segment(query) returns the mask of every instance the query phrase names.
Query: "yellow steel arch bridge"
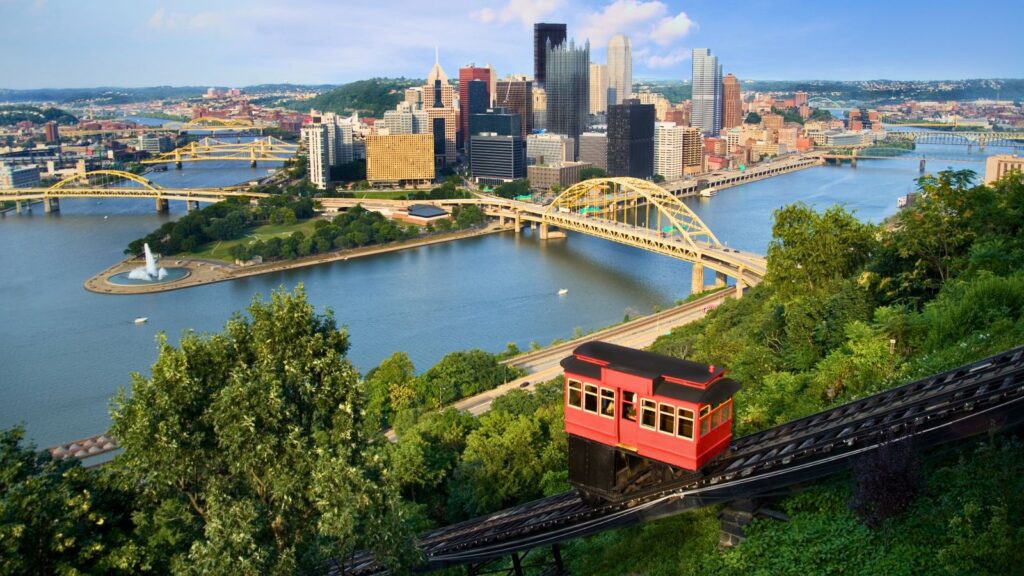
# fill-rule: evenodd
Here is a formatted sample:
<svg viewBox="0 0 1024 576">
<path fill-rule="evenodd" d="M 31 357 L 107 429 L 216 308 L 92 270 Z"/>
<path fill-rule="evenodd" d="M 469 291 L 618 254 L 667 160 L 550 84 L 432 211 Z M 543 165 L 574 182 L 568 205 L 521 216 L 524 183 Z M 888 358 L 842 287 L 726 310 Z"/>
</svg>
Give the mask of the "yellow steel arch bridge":
<svg viewBox="0 0 1024 576">
<path fill-rule="evenodd" d="M 216 202 L 233 197 L 259 198 L 269 196 L 264 193 L 247 192 L 243 189 L 221 188 L 171 189 L 163 188 L 143 176 L 119 170 L 95 170 L 78 174 L 64 179 L 49 187 L 17 188 L 0 189 L 0 200 L 16 202 L 19 212 L 24 202 L 42 201 L 46 213 L 59 208 L 59 200 L 63 198 L 131 198 L 154 199 L 158 210 L 166 210 L 168 201 L 185 201 L 189 209 L 196 207 L 200 202 L 207 203 Z"/>
<path fill-rule="evenodd" d="M 415 204 L 427 203 L 448 207 L 470 204 L 477 205 L 489 216 L 498 218 L 501 223 L 512 222 L 517 232 L 524 224 L 537 226 L 541 240 L 559 237 L 561 231 L 573 231 L 605 239 L 683 260 L 693 264 L 693 292 L 699 292 L 703 289 L 705 268 L 716 273 L 716 285 L 722 285 L 727 277 L 735 278 L 737 290 L 759 283 L 763 279 L 767 265 L 764 256 L 724 246 L 695 213 L 672 193 L 653 183 L 635 178 L 614 177 L 587 180 L 565 190 L 549 205 L 511 200 L 493 196 L 482 196 L 478 198 L 428 201 L 371 200 L 365 199 L 322 199 L 324 207 L 330 209 L 344 209 L 360 203 L 367 208 L 394 211 Z"/>
<path fill-rule="evenodd" d="M 245 142 L 230 142 L 211 137 L 205 137 L 196 142 L 192 142 L 173 150 L 142 161 L 141 164 L 155 164 L 174 163 L 178 169 L 186 162 L 223 161 L 247 161 L 254 167 L 260 162 L 283 162 L 292 157 L 298 150 L 298 144 L 289 143 L 271 136 Z"/>
<path fill-rule="evenodd" d="M 177 129 L 181 132 L 192 130 L 199 130 L 211 132 L 226 131 L 255 130 L 260 130 L 264 127 L 248 119 L 238 118 L 221 118 L 217 117 L 203 116 L 204 117 L 194 118 L 181 124 Z"/>
</svg>

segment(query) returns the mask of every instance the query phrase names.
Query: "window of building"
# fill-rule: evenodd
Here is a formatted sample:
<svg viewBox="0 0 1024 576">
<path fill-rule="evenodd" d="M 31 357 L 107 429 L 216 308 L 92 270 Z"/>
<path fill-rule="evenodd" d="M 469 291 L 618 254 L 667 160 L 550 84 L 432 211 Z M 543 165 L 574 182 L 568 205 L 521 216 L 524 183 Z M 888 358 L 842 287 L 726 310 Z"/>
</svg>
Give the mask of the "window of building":
<svg viewBox="0 0 1024 576">
<path fill-rule="evenodd" d="M 683 438 L 693 440 L 694 420 L 694 415 L 693 411 L 683 408 L 679 408 L 677 412 L 677 435 Z"/>
<path fill-rule="evenodd" d="M 665 404 L 660 404 L 659 408 L 658 431 L 670 434 L 675 434 L 675 409 L 673 406 Z"/>
<path fill-rule="evenodd" d="M 613 418 L 615 413 L 615 393 L 613 389 L 601 388 L 600 394 L 601 398 L 601 410 L 600 412 L 602 416 Z"/>
<path fill-rule="evenodd" d="M 641 401 L 641 419 L 640 423 L 641 427 L 653 429 L 655 428 L 656 418 L 656 404 L 653 400 L 643 399 Z"/>
<path fill-rule="evenodd" d="M 636 422 L 637 414 L 636 416 L 635 399 L 635 393 L 631 392 L 627 392 L 623 391 L 623 403 L 622 410 L 623 418 L 632 422 Z"/>
<path fill-rule="evenodd" d="M 584 384 L 584 410 L 589 412 L 596 413 L 598 412 L 598 386 L 591 384 Z"/>
<path fill-rule="evenodd" d="M 570 379 L 568 382 L 568 406 L 576 408 L 582 408 L 582 385 L 580 381 Z"/>
</svg>

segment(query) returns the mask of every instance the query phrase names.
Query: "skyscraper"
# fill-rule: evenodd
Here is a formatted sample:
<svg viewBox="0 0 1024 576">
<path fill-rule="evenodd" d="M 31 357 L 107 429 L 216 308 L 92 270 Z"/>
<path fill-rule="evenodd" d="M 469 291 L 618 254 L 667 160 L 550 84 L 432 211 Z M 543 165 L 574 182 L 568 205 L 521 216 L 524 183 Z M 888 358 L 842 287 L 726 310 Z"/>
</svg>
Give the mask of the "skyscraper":
<svg viewBox="0 0 1024 576">
<path fill-rule="evenodd" d="M 436 55 L 435 64 L 428 75 L 426 84 L 423 88 L 423 106 L 428 116 L 434 137 L 436 161 L 441 166 L 454 163 L 456 159 L 456 141 L 458 128 L 459 114 L 454 106 L 455 96 L 454 89 L 449 82 L 448 78 L 439 63 L 439 59 Z"/>
<path fill-rule="evenodd" d="M 722 81 L 722 97 L 723 107 L 721 128 L 725 129 L 742 125 L 743 119 L 740 85 L 738 81 L 732 73 L 725 75 Z"/>
<path fill-rule="evenodd" d="M 654 173 L 662 176 L 668 181 L 679 179 L 682 175 L 683 155 L 683 134 L 685 129 L 670 122 L 657 122 L 655 126 L 654 137 L 655 146 Z"/>
<path fill-rule="evenodd" d="M 488 81 L 478 80 L 472 80 L 467 83 L 467 97 L 464 101 L 460 99 L 460 113 L 465 120 L 463 121 L 459 139 L 462 146 L 468 150 L 469 139 L 471 135 L 475 133 L 471 127 L 473 115 L 485 113 L 488 109 L 488 104 L 490 100 Z M 460 92 L 462 92 L 462 87 L 460 83 Z"/>
<path fill-rule="evenodd" d="M 700 174 L 703 170 L 703 154 L 704 156 L 703 143 L 700 128 L 694 127 L 687 127 L 683 129 L 682 139 L 683 169 L 685 174 Z"/>
<path fill-rule="evenodd" d="M 490 67 L 481 68 L 471 65 L 460 68 L 459 73 L 460 126 L 461 139 L 464 144 L 468 142 L 469 115 L 475 113 L 481 113 L 491 106 L 491 82 L 493 71 Z M 481 100 L 479 93 L 475 99 L 470 92 L 471 81 L 483 81 L 484 96 L 485 100 Z"/>
<path fill-rule="evenodd" d="M 655 107 L 649 104 L 640 104 L 639 100 L 627 99 L 621 104 L 608 106 L 608 173 L 612 176 L 626 176 L 640 178 L 651 178 L 654 174 L 654 153 Z"/>
<path fill-rule="evenodd" d="M 301 132 L 302 138 L 305 142 L 308 152 L 307 156 L 308 178 L 315 187 L 322 190 L 326 188 L 330 178 L 329 170 L 327 138 L 327 126 L 320 123 L 310 123 L 302 125 Z"/>
<path fill-rule="evenodd" d="M 495 106 L 504 108 L 511 112 L 519 115 L 522 132 L 521 137 L 525 140 L 533 128 L 533 107 L 532 82 L 524 77 L 518 78 L 508 77 L 504 80 L 498 81 L 495 93 Z"/>
<path fill-rule="evenodd" d="M 579 136 L 588 127 L 589 107 L 589 41 L 578 48 L 572 40 L 548 51 L 546 64 L 547 92 L 547 129 L 551 132 L 568 136 L 575 140 L 574 160 L 578 151 Z"/>
<path fill-rule="evenodd" d="M 722 124 L 722 70 L 716 56 L 712 56 L 709 49 L 703 48 L 695 48 L 692 52 L 692 108 L 691 125 L 700 128 L 704 134 L 714 136 L 719 134 Z"/>
<path fill-rule="evenodd" d="M 607 109 L 608 79 L 608 70 L 607 65 L 591 63 L 589 71 L 590 76 L 589 81 L 590 114 L 604 113 Z"/>
<path fill-rule="evenodd" d="M 630 39 L 620 34 L 612 37 L 609 43 L 607 57 L 608 80 L 609 92 L 608 104 L 620 104 L 626 99 L 631 98 L 632 88 L 632 56 Z M 614 92 L 614 102 L 612 96 Z"/>
<path fill-rule="evenodd" d="M 548 48 L 556 48 L 565 42 L 567 36 L 566 23 L 534 23 L 534 87 L 546 87 L 546 61 Z"/>
</svg>

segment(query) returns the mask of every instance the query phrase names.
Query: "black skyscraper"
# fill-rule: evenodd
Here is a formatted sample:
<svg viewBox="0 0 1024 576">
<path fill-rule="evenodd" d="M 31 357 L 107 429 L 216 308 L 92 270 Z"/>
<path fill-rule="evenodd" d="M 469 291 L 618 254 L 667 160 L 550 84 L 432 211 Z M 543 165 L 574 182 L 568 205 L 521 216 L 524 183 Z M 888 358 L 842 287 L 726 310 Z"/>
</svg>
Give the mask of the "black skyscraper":
<svg viewBox="0 0 1024 576">
<path fill-rule="evenodd" d="M 654 133 L 656 113 L 654 105 L 645 105 L 634 99 L 628 99 L 617 105 L 609 105 L 607 117 L 608 125 L 608 173 L 612 176 L 624 176 L 648 179 L 654 175 Z"/>
<path fill-rule="evenodd" d="M 550 42 L 550 48 L 554 48 L 564 43 L 567 37 L 566 24 L 552 23 L 535 23 L 534 28 L 534 86 L 545 88 L 546 70 L 546 51 Z"/>
<path fill-rule="evenodd" d="M 580 134 L 587 130 L 589 117 L 589 41 L 582 46 L 577 46 L 571 40 L 548 52 L 546 65 L 547 75 L 547 132 L 568 136 L 574 139 L 573 160 L 578 156 Z"/>
</svg>

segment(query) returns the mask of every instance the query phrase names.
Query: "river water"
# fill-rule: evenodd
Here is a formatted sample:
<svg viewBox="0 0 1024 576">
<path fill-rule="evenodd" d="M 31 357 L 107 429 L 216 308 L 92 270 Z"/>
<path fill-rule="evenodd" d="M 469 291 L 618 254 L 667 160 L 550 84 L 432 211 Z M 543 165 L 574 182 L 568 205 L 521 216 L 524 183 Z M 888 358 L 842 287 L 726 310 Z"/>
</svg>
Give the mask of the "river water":
<svg viewBox="0 0 1024 576">
<path fill-rule="evenodd" d="M 303 283 L 318 311 L 329 307 L 350 332 L 352 361 L 364 373 L 395 351 L 406 351 L 422 371 L 448 352 L 476 347 L 497 352 L 513 341 L 521 348 L 609 325 L 686 297 L 691 289 L 689 264 L 574 233 L 565 240 L 542 243 L 529 233 L 517 237 L 511 232 L 183 290 L 140 296 L 97 295 L 83 290 L 82 281 L 120 259 L 127 243 L 184 212 L 184 204 L 172 202 L 170 215 L 155 215 L 152 202 L 123 199 L 62 200 L 60 213 L 45 216 L 38 204 L 30 215 L 6 214 L 0 220 L 0 319 L 0 428 L 24 423 L 31 438 L 43 447 L 101 432 L 109 425 L 108 402 L 118 387 L 129 385 L 129 372 L 147 372 L 156 355 L 155 337 L 163 331 L 175 342 L 185 330 L 218 331 L 233 312 L 244 309 L 254 295 Z M 819 167 L 722 191 L 712 198 L 687 200 L 724 244 L 763 253 L 770 239 L 773 210 L 797 200 L 821 208 L 841 202 L 863 219 L 876 222 L 895 212 L 896 198 L 915 189 L 916 161 L 861 161 L 857 167 Z M 165 187 L 227 185 L 264 176 L 267 167 L 252 169 L 210 164 L 149 175 Z M 930 171 L 949 165 L 983 171 L 980 164 L 943 163 Z M 953 154 L 953 147 L 935 147 L 933 153 Z M 138 315 L 150 318 L 146 325 L 132 324 Z"/>
</svg>

